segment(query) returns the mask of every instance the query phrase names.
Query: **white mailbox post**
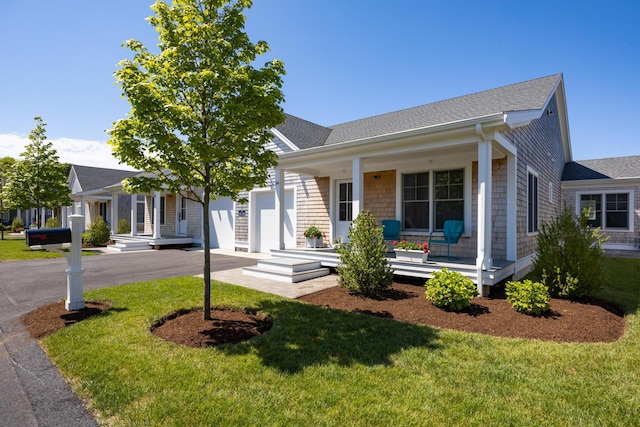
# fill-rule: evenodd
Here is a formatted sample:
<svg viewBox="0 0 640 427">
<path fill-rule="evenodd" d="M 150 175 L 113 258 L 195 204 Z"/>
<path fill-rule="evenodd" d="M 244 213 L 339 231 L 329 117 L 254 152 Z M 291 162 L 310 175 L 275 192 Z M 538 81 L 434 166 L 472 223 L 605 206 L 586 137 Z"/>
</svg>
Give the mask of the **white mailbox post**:
<svg viewBox="0 0 640 427">
<path fill-rule="evenodd" d="M 65 304 L 65 308 L 69 311 L 82 309 L 85 307 L 83 297 L 83 279 L 82 256 L 82 231 L 84 220 L 84 216 L 80 215 L 70 215 L 69 218 L 72 237 L 70 250 L 68 256 L 65 255 L 68 263 L 67 276 L 67 296 Z"/>
<path fill-rule="evenodd" d="M 84 220 L 84 215 L 69 215 L 70 228 L 28 230 L 26 237 L 27 245 L 34 249 L 42 249 L 59 253 L 64 256 L 68 264 L 67 273 L 67 295 L 65 303 L 66 310 L 71 311 L 79 310 L 84 308 L 83 291 L 82 244 L 82 232 Z M 68 254 L 61 250 L 66 247 L 70 244 Z"/>
</svg>

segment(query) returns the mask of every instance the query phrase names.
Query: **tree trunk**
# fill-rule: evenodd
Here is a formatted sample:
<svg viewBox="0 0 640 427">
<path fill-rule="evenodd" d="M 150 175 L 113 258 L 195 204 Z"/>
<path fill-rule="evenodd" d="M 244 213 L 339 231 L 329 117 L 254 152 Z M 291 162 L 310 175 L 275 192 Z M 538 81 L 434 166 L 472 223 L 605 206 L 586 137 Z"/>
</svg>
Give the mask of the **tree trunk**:
<svg viewBox="0 0 640 427">
<path fill-rule="evenodd" d="M 203 212 L 203 228 L 204 258 L 204 290 L 203 313 L 203 320 L 211 320 L 210 308 L 211 306 L 210 298 L 211 280 L 210 268 L 211 266 L 210 245 L 210 232 L 209 209 L 210 194 L 209 190 L 204 189 L 203 206 L 202 204 Z"/>
</svg>

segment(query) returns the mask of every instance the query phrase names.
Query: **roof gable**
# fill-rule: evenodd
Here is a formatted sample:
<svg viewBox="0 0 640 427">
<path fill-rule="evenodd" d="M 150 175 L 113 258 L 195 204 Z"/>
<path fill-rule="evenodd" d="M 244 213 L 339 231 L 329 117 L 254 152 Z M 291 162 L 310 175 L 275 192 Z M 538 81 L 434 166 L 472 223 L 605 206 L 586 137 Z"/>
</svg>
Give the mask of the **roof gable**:
<svg viewBox="0 0 640 427">
<path fill-rule="evenodd" d="M 101 189 L 111 184 L 117 183 L 128 177 L 138 174 L 140 172 L 134 171 L 111 169 L 85 166 L 77 165 L 72 165 L 70 173 L 70 178 L 73 182 L 74 186 L 74 193 L 81 192 L 86 192 Z M 71 177 L 75 176 L 75 180 Z M 77 189 L 80 191 L 75 191 Z"/>
<path fill-rule="evenodd" d="M 317 146 L 324 145 L 332 130 L 317 124 L 305 120 L 289 114 L 285 114 L 286 118 L 284 123 L 276 126 L 276 130 L 285 137 L 299 149 L 311 148 Z"/>
</svg>

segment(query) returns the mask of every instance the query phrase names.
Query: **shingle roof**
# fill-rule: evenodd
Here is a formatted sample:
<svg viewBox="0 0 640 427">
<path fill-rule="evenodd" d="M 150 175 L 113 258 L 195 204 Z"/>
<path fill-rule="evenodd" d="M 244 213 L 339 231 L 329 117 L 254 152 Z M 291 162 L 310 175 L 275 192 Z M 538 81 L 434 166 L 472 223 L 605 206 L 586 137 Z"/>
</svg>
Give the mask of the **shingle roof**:
<svg viewBox="0 0 640 427">
<path fill-rule="evenodd" d="M 81 188 L 83 192 L 101 189 L 108 185 L 117 183 L 128 177 L 138 174 L 140 172 L 134 171 L 111 169 L 76 165 L 72 165 Z"/>
<path fill-rule="evenodd" d="M 623 157 L 575 161 L 566 164 L 563 172 L 562 181 L 568 181 L 578 180 L 601 179 L 640 178 L 640 156 L 629 156 Z"/>
<path fill-rule="evenodd" d="M 334 130 L 325 144 L 331 144 L 360 139 L 465 120 L 514 111 L 538 110 L 543 108 L 561 78 L 561 73 L 550 76 L 458 97 L 381 115 L 332 126 Z"/>
<path fill-rule="evenodd" d="M 327 128 L 291 115 L 285 113 L 286 117 L 285 122 L 275 128 L 289 139 L 294 144 L 299 148 L 303 149 L 323 145 L 331 132 L 331 129 Z"/>
<path fill-rule="evenodd" d="M 327 128 L 305 121 L 294 116 L 288 115 L 285 123 L 276 128 L 301 149 L 356 140 L 449 123 L 516 111 L 540 110 L 545 106 L 562 77 L 561 73 L 553 75 L 428 104 L 344 123 Z"/>
</svg>

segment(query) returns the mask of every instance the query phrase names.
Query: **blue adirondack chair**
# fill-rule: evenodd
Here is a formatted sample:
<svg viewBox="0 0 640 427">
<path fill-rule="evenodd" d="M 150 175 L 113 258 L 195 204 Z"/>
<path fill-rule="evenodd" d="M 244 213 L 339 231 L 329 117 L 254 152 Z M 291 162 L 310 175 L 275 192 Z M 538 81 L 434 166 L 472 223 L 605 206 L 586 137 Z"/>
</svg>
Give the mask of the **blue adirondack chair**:
<svg viewBox="0 0 640 427">
<path fill-rule="evenodd" d="M 464 222 L 459 220 L 446 220 L 442 231 L 432 231 L 429 235 L 429 240 L 428 244 L 430 249 L 432 244 L 439 245 L 447 245 L 447 260 L 458 259 L 458 257 L 450 257 L 450 246 L 453 244 L 457 244 L 464 230 Z M 434 239 L 433 237 L 434 233 L 443 235 L 442 239 Z"/>
<path fill-rule="evenodd" d="M 388 220 L 382 220 L 381 223 L 383 227 L 383 234 L 385 241 L 390 241 L 399 240 L 400 236 L 400 231 L 401 225 L 400 221 L 387 219 Z"/>
</svg>

